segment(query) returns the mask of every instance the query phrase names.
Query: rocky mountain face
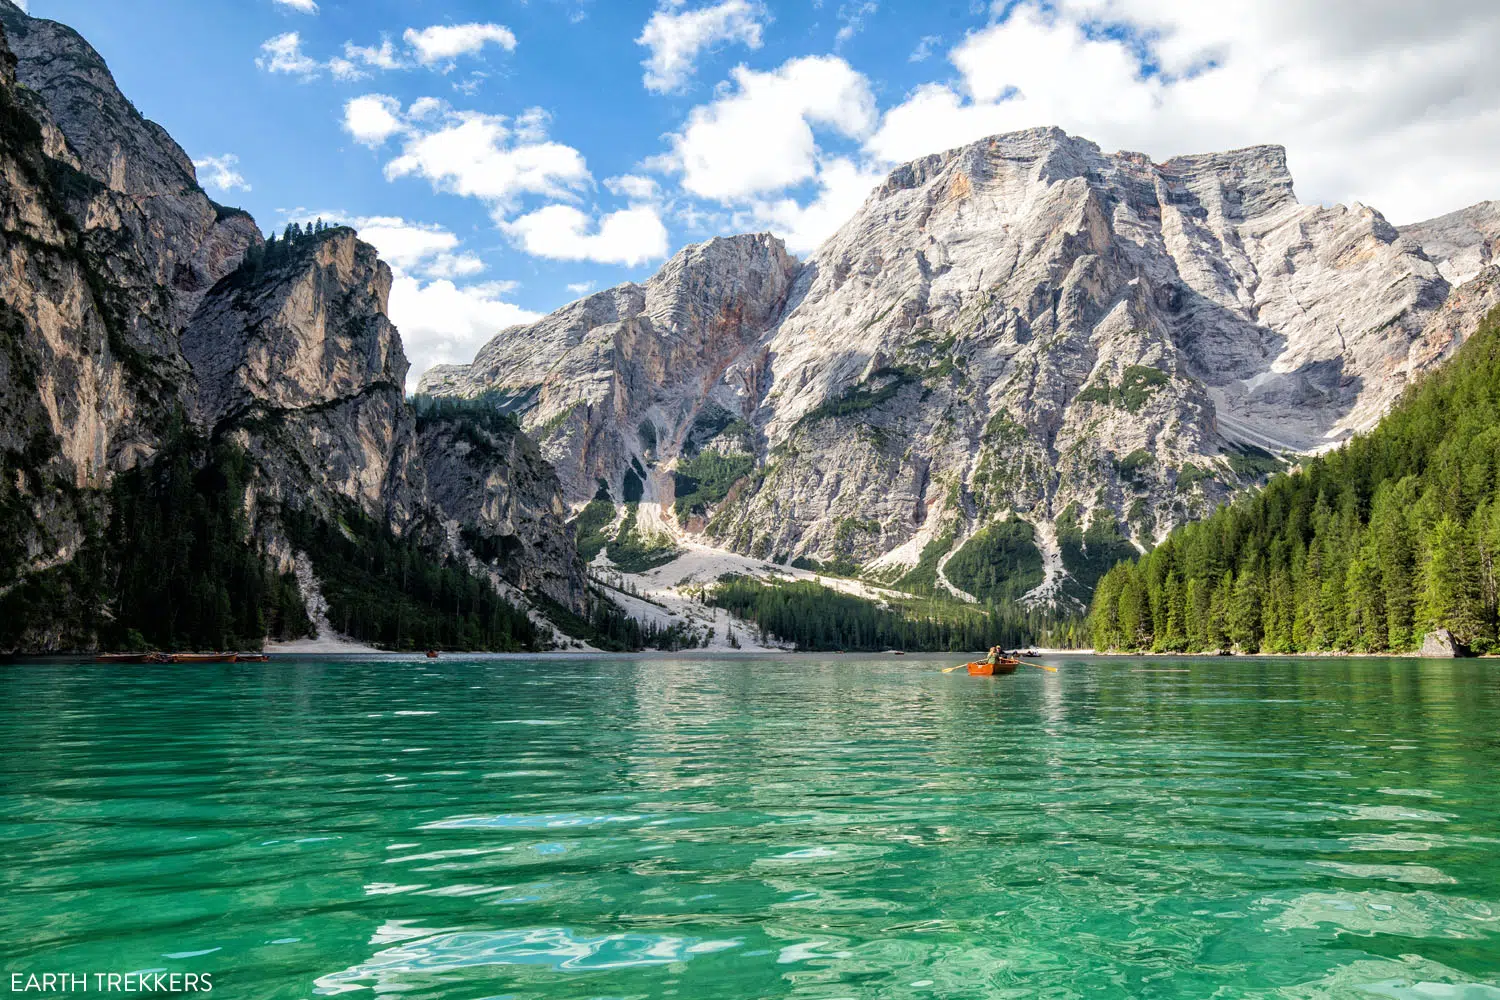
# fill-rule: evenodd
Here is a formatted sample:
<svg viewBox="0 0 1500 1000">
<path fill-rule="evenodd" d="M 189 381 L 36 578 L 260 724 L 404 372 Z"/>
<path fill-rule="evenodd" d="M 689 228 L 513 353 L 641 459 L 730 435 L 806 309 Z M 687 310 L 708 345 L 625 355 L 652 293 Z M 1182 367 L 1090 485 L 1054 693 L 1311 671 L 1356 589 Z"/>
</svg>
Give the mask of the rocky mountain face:
<svg viewBox="0 0 1500 1000">
<path fill-rule="evenodd" d="M 456 557 L 512 586 L 541 593 L 575 611 L 586 609 L 585 574 L 574 553 L 558 481 L 512 427 L 475 430 L 486 446 L 445 449 L 469 424 L 460 416 L 421 422 L 401 391 L 408 365 L 386 308 L 392 273 L 350 229 L 332 229 L 269 253 L 253 218 L 211 202 L 198 185 L 190 159 L 161 128 L 142 118 L 118 90 L 100 56 L 70 28 L 29 16 L 0 0 L 0 428 L 0 598 L 69 564 L 109 520 L 108 491 L 114 476 L 151 462 L 185 423 L 207 439 L 234 443 L 248 454 L 253 474 L 244 502 L 255 545 L 283 572 L 298 561 L 276 514 L 286 506 L 331 521 L 353 508 L 394 533 L 419 537 L 436 558 Z M 92 636 L 60 634 L 40 623 L 19 642 L 32 648 L 89 646 Z"/>
<path fill-rule="evenodd" d="M 0 205 L 5 266 L 0 269 L 0 298 L 6 346 L 0 440 L 16 505 L 37 511 L 36 518 L 16 518 L 14 548 L 33 569 L 67 562 L 83 542 L 89 491 L 152 454 L 188 369 L 176 337 L 207 287 L 234 269 L 246 249 L 261 240 L 249 218 L 219 210 L 198 187 L 189 158 L 158 128 L 143 120 L 116 89 L 99 55 L 69 28 L 32 18 L 0 0 L 0 24 L 13 48 L 0 53 L 0 97 L 6 121 L 0 143 L 5 190 Z"/>
<path fill-rule="evenodd" d="M 503 408 L 525 414 L 526 427 L 544 441 L 544 452 L 570 488 L 570 498 L 594 496 L 602 483 L 618 497 L 635 500 L 670 492 L 670 460 L 693 450 L 736 418 L 752 418 L 762 395 L 758 371 L 743 360 L 783 312 L 798 265 L 774 236 L 756 235 L 714 240 L 683 250 L 644 286 L 626 285 L 588 296 L 531 325 L 494 338 L 469 366 L 438 366 L 425 374 L 419 391 L 440 395 L 472 396 L 496 392 Z M 657 482 L 644 490 L 653 469 Z"/>
<path fill-rule="evenodd" d="M 942 568 L 989 524 L 1019 520 L 1046 569 L 1028 602 L 1084 600 L 1103 558 L 1151 544 L 1176 524 L 1201 515 L 1294 455 L 1328 448 L 1376 421 L 1416 372 L 1448 356 L 1495 295 L 1490 259 L 1497 212 L 1491 204 L 1400 231 L 1370 207 L 1300 205 L 1279 146 L 1178 158 L 1159 164 L 1140 154 L 1112 153 L 1055 129 L 1034 129 L 930 156 L 896 169 L 849 222 L 804 263 L 795 264 L 766 236 L 718 240 L 685 250 L 645 285 L 603 291 L 529 326 L 502 331 L 469 366 L 446 366 L 423 377 L 424 391 L 468 396 L 499 389 L 561 472 L 567 499 L 577 505 L 606 487 L 613 498 L 654 500 L 682 534 L 757 557 L 853 564 L 895 578 L 926 565 L 936 586 L 953 589 Z M 703 513 L 672 509 L 677 489 L 694 484 L 703 449 L 740 457 L 745 474 Z M 663 319 L 663 302 L 687 304 Z"/>
</svg>

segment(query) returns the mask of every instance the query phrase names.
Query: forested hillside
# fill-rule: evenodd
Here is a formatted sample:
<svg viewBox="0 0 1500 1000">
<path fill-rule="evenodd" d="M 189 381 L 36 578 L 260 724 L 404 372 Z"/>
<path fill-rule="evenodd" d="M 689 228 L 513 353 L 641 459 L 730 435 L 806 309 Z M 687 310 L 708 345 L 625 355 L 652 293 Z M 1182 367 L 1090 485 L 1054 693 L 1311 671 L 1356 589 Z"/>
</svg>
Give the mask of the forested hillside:
<svg viewBox="0 0 1500 1000">
<path fill-rule="evenodd" d="M 1228 649 L 1282 653 L 1330 650 L 1373 652 L 1411 650 L 1431 628 L 1445 627 L 1479 652 L 1497 648 L 1497 554 L 1500 550 L 1500 314 L 1495 309 L 1448 363 L 1417 381 L 1373 431 L 1285 476 L 1201 522 L 1178 529 L 1147 556 L 1115 566 L 1101 581 L 1092 605 L 1091 628 L 1095 648 L 1192 652 Z"/>
</svg>

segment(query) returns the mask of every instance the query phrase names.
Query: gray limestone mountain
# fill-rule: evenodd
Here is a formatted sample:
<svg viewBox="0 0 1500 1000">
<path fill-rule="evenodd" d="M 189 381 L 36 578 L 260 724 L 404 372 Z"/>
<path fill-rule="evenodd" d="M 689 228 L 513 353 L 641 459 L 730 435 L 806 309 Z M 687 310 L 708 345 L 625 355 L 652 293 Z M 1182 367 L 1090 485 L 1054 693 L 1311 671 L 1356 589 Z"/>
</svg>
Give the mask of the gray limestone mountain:
<svg viewBox="0 0 1500 1000">
<path fill-rule="evenodd" d="M 5 368 L 0 377 L 0 450 L 31 456 L 32 480 L 21 485 L 43 516 L 19 528 L 14 544 L 34 568 L 66 563 L 83 543 L 89 505 L 78 491 L 96 488 L 153 453 L 188 367 L 176 345 L 177 334 L 207 287 L 234 269 L 245 250 L 261 239 L 248 217 L 219 210 L 197 186 L 188 157 L 158 128 L 144 121 L 117 90 L 97 53 L 67 27 L 30 17 L 0 0 L 0 25 L 12 46 L 0 54 L 5 122 L 3 138 L 3 242 L 7 266 L 0 269 L 0 310 L 5 314 Z"/>
<path fill-rule="evenodd" d="M 496 391 L 559 468 L 569 501 L 587 502 L 604 484 L 614 498 L 660 502 L 661 517 L 684 536 L 761 558 L 860 566 L 865 574 L 984 597 L 1020 593 L 996 575 L 1024 578 L 1027 603 L 1081 602 L 1108 561 L 1209 510 L 1296 454 L 1324 449 L 1373 424 L 1418 371 L 1448 356 L 1496 294 L 1490 259 L 1497 212 L 1491 204 L 1400 231 L 1370 207 L 1301 205 L 1279 146 L 1177 158 L 1158 164 L 1137 153 L 1111 154 L 1056 129 L 1037 129 L 984 140 L 896 168 L 850 221 L 800 265 L 768 236 L 721 238 L 683 251 L 649 282 L 601 292 L 534 323 L 500 332 L 468 366 L 441 366 L 422 377 L 421 391 L 466 396 Z M 702 450 L 738 457 L 738 481 L 701 492 Z M 951 558 L 966 569 L 958 586 L 944 570 Z M 1006 545 L 982 529 L 1003 523 Z"/>
<path fill-rule="evenodd" d="M 357 511 L 394 537 L 415 539 L 434 561 L 456 560 L 512 596 L 518 587 L 580 614 L 589 608 L 583 568 L 575 553 L 556 476 L 512 424 L 451 414 L 420 418 L 402 392 L 408 363 L 386 309 L 392 272 L 350 229 L 335 229 L 268 252 L 253 218 L 207 198 L 184 151 L 121 95 L 98 53 L 68 27 L 30 16 L 0 0 L 0 333 L 0 619 L 0 642 L 31 649 L 88 647 L 111 619 L 110 596 L 77 560 L 98 568 L 116 477 L 150 465 L 171 449 L 185 422 L 203 439 L 237 445 L 250 460 L 244 515 L 255 545 L 272 568 L 289 572 L 299 560 L 278 512 L 290 508 L 332 524 Z"/>
</svg>

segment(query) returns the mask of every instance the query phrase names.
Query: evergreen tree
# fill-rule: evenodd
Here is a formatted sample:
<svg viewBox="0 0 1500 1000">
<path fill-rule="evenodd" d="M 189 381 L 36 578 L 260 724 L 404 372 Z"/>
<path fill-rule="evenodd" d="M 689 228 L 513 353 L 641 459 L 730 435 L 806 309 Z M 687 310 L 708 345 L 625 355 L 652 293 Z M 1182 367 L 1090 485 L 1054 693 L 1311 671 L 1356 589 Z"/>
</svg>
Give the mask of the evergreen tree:
<svg viewBox="0 0 1500 1000">
<path fill-rule="evenodd" d="M 1227 642 L 1243 650 L 1288 653 L 1317 650 L 1398 651 L 1411 649 L 1430 628 L 1445 627 L 1480 651 L 1493 649 L 1500 638 L 1500 347 L 1500 315 L 1497 308 L 1447 364 L 1418 380 L 1372 432 L 1271 481 L 1261 492 L 1246 496 L 1204 521 L 1179 528 L 1146 556 L 1110 569 L 1100 580 L 1091 614 L 1091 639 L 1100 648 L 1212 651 Z"/>
</svg>

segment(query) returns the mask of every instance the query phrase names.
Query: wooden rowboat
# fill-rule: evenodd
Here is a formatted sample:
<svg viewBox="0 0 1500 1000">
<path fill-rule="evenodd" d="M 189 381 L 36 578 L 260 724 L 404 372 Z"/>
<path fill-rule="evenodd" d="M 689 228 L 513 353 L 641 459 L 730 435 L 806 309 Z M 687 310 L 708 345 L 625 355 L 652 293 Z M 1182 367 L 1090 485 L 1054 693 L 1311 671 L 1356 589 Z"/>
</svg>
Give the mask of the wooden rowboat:
<svg viewBox="0 0 1500 1000">
<path fill-rule="evenodd" d="M 236 662 L 242 663 L 251 662 L 255 662 L 260 663 L 269 662 L 269 655 L 264 653 L 239 653 Z"/>
<path fill-rule="evenodd" d="M 968 674 L 972 676 L 990 676 L 1007 675 L 1015 673 L 1021 661 L 1011 658 L 1001 658 L 995 665 L 987 662 L 971 662 L 966 665 Z"/>
<path fill-rule="evenodd" d="M 176 653 L 170 655 L 169 662 L 177 664 L 226 663 L 235 663 L 239 657 L 234 653 Z"/>
</svg>

